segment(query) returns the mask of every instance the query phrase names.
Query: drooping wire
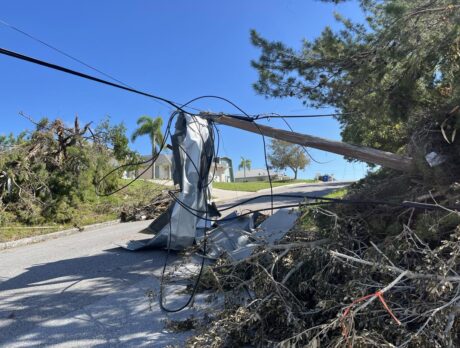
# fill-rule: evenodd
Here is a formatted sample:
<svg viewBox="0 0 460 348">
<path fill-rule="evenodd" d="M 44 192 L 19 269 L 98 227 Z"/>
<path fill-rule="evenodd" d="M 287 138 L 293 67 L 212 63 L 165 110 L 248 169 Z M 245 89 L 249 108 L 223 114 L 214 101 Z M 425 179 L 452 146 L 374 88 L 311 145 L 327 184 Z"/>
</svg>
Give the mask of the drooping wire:
<svg viewBox="0 0 460 348">
<path fill-rule="evenodd" d="M 364 201 L 341 199 L 337 199 L 321 197 L 296 195 L 273 194 L 274 197 L 285 197 L 309 199 L 314 199 L 318 201 L 314 202 L 301 202 L 290 204 L 281 205 L 274 208 L 278 209 L 300 207 L 323 205 L 335 205 L 339 204 L 358 205 L 385 205 L 397 207 L 431 210 L 444 210 L 445 207 L 441 207 L 437 205 L 424 203 L 406 201 L 402 202 L 380 201 Z M 208 219 L 208 221 L 216 223 L 230 221 L 256 212 L 260 212 L 269 210 L 272 208 L 262 208 L 258 209 L 248 209 L 248 212 L 234 216 L 226 217 L 219 219 Z M 171 194 L 171 198 L 190 213 L 202 219 L 198 214 L 203 212 L 194 209 L 178 199 L 178 198 Z M 247 203 L 248 202 L 263 197 L 267 197 L 271 195 L 263 195 L 248 199 L 247 201 L 239 202 L 232 206 L 219 210 L 222 211 L 227 210 Z M 454 207 L 449 207 L 449 209 L 459 209 Z"/>
<path fill-rule="evenodd" d="M 176 103 L 168 99 L 132 88 L 116 83 L 105 80 L 74 70 L 67 68 L 61 66 L 28 56 L 9 50 L 0 47 L 0 54 L 6 55 L 15 58 L 42 66 L 76 76 L 89 80 L 117 88 L 148 97 L 165 102 L 174 108 L 186 112 Z"/>
<path fill-rule="evenodd" d="M 158 158 L 161 153 L 166 146 L 167 139 L 171 133 L 170 130 L 173 119 L 177 116 L 177 111 L 172 113 L 168 121 L 164 137 L 162 142 L 157 153 L 151 158 L 146 160 L 133 163 L 128 163 L 118 166 L 107 173 L 99 180 L 95 183 L 96 189 L 96 194 L 99 196 L 110 196 L 126 188 L 132 184 L 136 181 L 153 166 L 155 162 Z M 103 193 L 100 189 L 101 185 L 106 179 L 108 177 L 115 172 L 119 171 L 121 169 L 131 167 L 138 166 L 149 163 L 150 163 L 143 171 L 138 174 L 130 181 L 124 185 L 118 188 L 107 193 Z"/>
<path fill-rule="evenodd" d="M 356 114 L 356 112 L 348 112 L 344 113 L 340 113 L 318 114 L 312 114 L 290 115 L 281 115 L 277 113 L 264 114 L 260 114 L 260 115 L 254 117 L 255 120 L 267 119 L 276 118 L 313 118 L 332 117 L 345 115 L 352 114 Z"/>
<path fill-rule="evenodd" d="M 266 150 L 266 145 L 265 136 L 258 125 L 254 121 L 258 116 L 252 117 L 245 111 L 240 107 L 233 102 L 226 98 L 218 96 L 212 95 L 203 96 L 192 99 L 192 102 L 200 99 L 207 98 L 212 98 L 222 100 L 228 103 L 233 106 L 245 115 L 246 120 L 253 122 L 256 127 L 261 135 L 263 144 L 264 156 L 265 165 L 269 182 L 270 190 L 272 196 L 273 194 L 273 186 L 268 163 L 268 158 Z M 271 211 L 273 215 L 273 197 L 271 200 Z M 229 115 L 230 117 L 241 118 L 240 116 L 236 115 Z"/>
<path fill-rule="evenodd" d="M 127 87 L 131 87 L 130 86 L 118 79 L 104 72 L 74 56 L 71 55 L 56 47 L 30 34 L 19 28 L 0 19 L 0 23 L 9 28 L 47 47 L 72 60 L 112 80 Z"/>
<path fill-rule="evenodd" d="M 120 83 L 115 83 L 105 80 L 74 70 L 55 64 L 51 63 L 29 56 L 22 54 L 0 47 L 0 54 L 8 56 L 59 71 L 86 79 L 103 84 L 128 91 L 134 93 L 152 98 L 158 101 L 162 101 L 176 109 L 187 112 L 183 109 L 189 102 L 180 107 L 178 102 L 133 88 L 116 79 L 113 79 Z M 274 115 L 266 115 L 260 114 L 252 116 L 245 112 L 235 104 L 224 97 L 210 95 L 196 98 L 193 100 L 197 100 L 203 98 L 214 98 L 223 100 L 231 104 L 246 116 L 232 115 L 228 114 L 227 116 L 244 119 L 249 121 L 253 121 L 259 119 L 263 119 L 281 117 L 292 118 L 330 117 L 356 113 L 357 112 L 337 113 L 333 114 L 301 115 L 282 115 L 278 116 Z M 99 69 L 93 68 L 97 71 L 101 73 Z M 202 111 L 200 109 L 192 108 L 198 111 Z M 93 67 L 85 63 L 85 66 Z M 111 76 L 106 74 L 104 75 Z"/>
<path fill-rule="evenodd" d="M 164 285 L 164 277 L 171 250 L 172 229 L 171 224 L 171 215 L 169 215 L 169 234 L 167 252 L 166 258 L 163 267 L 160 285 L 160 308 L 167 312 L 179 312 L 188 306 L 195 296 L 202 274 L 204 267 L 205 257 L 202 258 L 199 272 L 190 296 L 184 305 L 174 309 L 167 308 L 164 304 L 164 293 L 163 289 Z M 204 217 L 194 213 L 188 209 L 194 209 L 186 205 L 182 202 L 170 191 L 169 194 L 172 199 L 193 215 L 198 218 L 205 221 L 203 248 L 203 255 L 206 256 L 207 250 L 207 222 L 213 221 L 213 219 L 208 219 L 209 209 L 207 202 L 208 202 L 208 187 L 213 181 L 215 175 L 213 175 L 206 184 L 202 183 L 209 178 L 200 178 L 200 182 L 199 187 L 204 195 L 206 211 L 200 213 L 205 213 Z M 250 118 L 246 112 L 234 103 L 224 97 L 208 95 L 210 96 L 201 96 L 193 99 L 182 106 L 184 106 L 204 98 L 212 98 L 222 100 L 232 105 L 248 117 Z M 265 162 L 270 183 L 271 193 L 271 210 L 273 214 L 273 191 L 271 179 L 269 173 L 264 135 L 262 133 L 259 128 L 263 141 Z M 179 147 L 192 164 L 198 175 L 201 172 L 193 160 L 189 155 L 186 150 L 181 147 Z M 215 138 L 214 134 L 214 127 L 218 133 L 217 127 L 213 126 L 213 121 L 210 130 L 209 138 L 211 141 L 211 146 L 215 149 L 214 142 Z M 218 142 L 217 151 L 214 152 L 214 158 L 218 158 L 219 142 Z M 201 132 L 199 132 L 200 137 L 204 146 L 205 142 L 202 136 Z M 214 163 L 214 174 L 218 163 Z M 195 118 L 195 115 L 191 115 L 198 124 Z"/>
<path fill-rule="evenodd" d="M 19 33 L 39 43 L 72 60 L 100 74 L 126 87 L 135 88 L 117 78 L 93 66 L 74 56 L 51 44 L 7 22 L 1 19 L 0 18 L 0 23 L 6 27 Z M 155 101 L 163 106 L 170 108 L 172 107 L 169 105 L 164 105 L 161 101 L 157 100 Z M 197 111 L 201 111 L 201 110 L 194 108 L 189 108 Z M 177 104 L 181 103 L 175 102 Z"/>
<path fill-rule="evenodd" d="M 179 312 L 188 306 L 192 301 L 197 291 L 200 282 L 204 267 L 205 257 L 201 259 L 200 269 L 192 289 L 192 291 L 187 301 L 180 307 L 172 309 L 165 306 L 164 301 L 164 278 L 171 250 L 172 230 L 172 216 L 169 212 L 169 233 L 166 258 L 163 266 L 160 284 L 160 289 L 159 304 L 161 309 L 167 312 L 172 313 Z M 208 198 L 208 184 L 203 184 L 208 181 L 209 172 L 205 170 L 203 173 L 198 166 L 183 147 L 179 145 L 180 150 L 183 152 L 193 166 L 199 177 L 198 189 L 200 190 L 203 195 L 204 207 L 205 205 L 204 217 L 193 213 L 193 215 L 199 219 L 205 221 L 203 232 L 204 233 L 203 248 L 203 255 L 206 255 L 207 251 L 207 224 L 209 213 Z M 208 135 L 212 146 L 214 150 L 214 142 L 215 136 L 212 134 L 214 130 L 212 126 L 208 128 L 209 133 Z M 205 145 L 205 141 L 200 130 L 200 123 L 192 116 L 199 128 L 198 132 L 202 141 L 203 149 Z M 173 192 L 169 190 L 169 196 L 174 196 Z"/>
<path fill-rule="evenodd" d="M 309 158 L 313 160 L 315 163 L 322 164 L 326 164 L 331 162 L 332 161 L 325 162 L 321 162 L 315 159 L 304 145 L 300 145 Z M 294 132 L 293 128 L 291 126 L 287 121 L 285 116 L 277 115 L 281 118 L 291 131 L 292 132 Z"/>
</svg>

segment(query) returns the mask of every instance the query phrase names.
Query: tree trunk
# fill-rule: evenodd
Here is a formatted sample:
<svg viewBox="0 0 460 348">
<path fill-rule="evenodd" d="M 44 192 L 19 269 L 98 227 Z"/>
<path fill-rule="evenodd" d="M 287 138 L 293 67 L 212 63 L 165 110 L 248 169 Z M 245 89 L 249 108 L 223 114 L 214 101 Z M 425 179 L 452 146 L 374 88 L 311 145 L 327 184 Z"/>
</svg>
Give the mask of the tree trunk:
<svg viewBox="0 0 460 348">
<path fill-rule="evenodd" d="M 154 158 L 156 154 L 155 143 L 155 135 L 153 135 L 152 144 L 152 159 Z M 155 169 L 155 162 L 156 162 L 155 160 L 152 164 L 152 172 L 153 178 L 151 179 L 156 179 L 155 174 L 156 170 Z"/>
</svg>

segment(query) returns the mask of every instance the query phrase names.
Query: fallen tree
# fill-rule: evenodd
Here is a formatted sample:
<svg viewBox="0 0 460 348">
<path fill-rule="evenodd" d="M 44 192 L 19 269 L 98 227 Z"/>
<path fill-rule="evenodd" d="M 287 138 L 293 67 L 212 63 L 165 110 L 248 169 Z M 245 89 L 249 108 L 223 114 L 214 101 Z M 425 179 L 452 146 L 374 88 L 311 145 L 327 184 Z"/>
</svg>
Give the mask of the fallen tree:
<svg viewBox="0 0 460 348">
<path fill-rule="evenodd" d="M 305 210 L 297 226 L 280 245 L 260 247 L 250 258 L 235 263 L 223 257 L 215 266 L 209 266 L 202 281 L 204 289 L 213 289 L 226 295 L 226 307 L 202 333 L 189 341 L 189 347 L 224 347 L 245 345 L 292 347 L 345 346 L 388 347 L 454 347 L 459 345 L 460 313 L 460 216 L 458 212 L 447 209 L 432 211 L 383 206 L 342 206 Z M 350 189 L 349 199 L 358 200 L 385 194 L 386 200 L 397 201 L 400 196 L 417 196 L 419 191 L 429 189 L 416 183 L 406 186 L 411 180 L 390 171 L 384 171 L 360 182 Z M 453 193 L 433 192 L 440 207 L 460 197 L 458 187 Z M 401 192 L 402 185 L 410 188 Z M 434 202 L 431 197 L 424 200 Z"/>
<path fill-rule="evenodd" d="M 460 347 L 460 145 L 457 134 L 460 127 L 459 32 L 460 6 L 454 1 L 392 0 L 364 1 L 360 2 L 366 16 L 366 25 L 356 23 L 337 15 L 344 28 L 336 33 L 327 27 L 315 41 L 303 41 L 301 49 L 295 50 L 279 42 L 271 42 L 253 31 L 251 40 L 261 51 L 261 57 L 252 64 L 260 72 L 255 88 L 258 93 L 274 98 L 299 97 L 306 105 L 336 107 L 342 128 L 342 138 L 346 142 L 392 152 L 411 159 L 409 166 L 395 158 L 390 168 L 405 168 L 403 172 L 382 168 L 350 187 L 346 199 L 364 202 L 374 200 L 423 202 L 435 205 L 435 210 L 377 204 L 333 205 L 329 207 L 306 210 L 298 225 L 277 248 L 260 247 L 251 258 L 241 262 L 232 262 L 227 258 L 220 259 L 216 265 L 207 269 L 203 287 L 215 289 L 226 296 L 226 309 L 215 316 L 212 324 L 187 343 L 191 347 L 228 347 L 245 345 L 287 347 Z M 257 131 L 255 124 L 241 119 L 240 128 Z"/>
<path fill-rule="evenodd" d="M 80 223 L 81 217 L 80 210 L 84 204 L 96 204 L 99 200 L 95 192 L 95 186 L 104 175 L 118 165 L 132 160 L 136 155 L 127 148 L 128 141 L 124 135 L 124 125 L 111 126 L 107 119 L 93 128 L 91 123 L 81 126 L 77 116 L 71 126 L 67 125 L 60 119 L 52 121 L 45 119 L 36 122 L 30 117 L 23 115 L 31 121 L 35 129 L 30 132 L 25 132 L 20 135 L 0 138 L 0 225 L 4 226 L 21 224 L 30 225 L 38 225 L 49 222 L 57 224 Z M 118 171 L 103 181 L 99 192 L 109 192 L 118 187 L 122 172 Z M 93 210 L 103 208 L 102 204 Z"/>
</svg>

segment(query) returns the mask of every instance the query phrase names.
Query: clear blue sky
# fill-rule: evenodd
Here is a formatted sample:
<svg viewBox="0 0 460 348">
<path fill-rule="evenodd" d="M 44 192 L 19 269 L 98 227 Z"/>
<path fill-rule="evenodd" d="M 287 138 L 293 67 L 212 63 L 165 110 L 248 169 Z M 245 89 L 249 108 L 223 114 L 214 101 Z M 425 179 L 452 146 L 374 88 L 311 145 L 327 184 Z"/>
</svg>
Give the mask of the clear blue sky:
<svg viewBox="0 0 460 348">
<path fill-rule="evenodd" d="M 280 40 L 299 48 L 302 38 L 314 39 L 326 25 L 338 28 L 333 16 L 334 10 L 353 19 L 361 19 L 362 15 L 357 4 L 352 2 L 337 6 L 312 0 L 241 0 L 225 1 L 197 0 L 129 1 L 89 0 L 71 1 L 51 0 L 34 1 L 16 0 L 0 2 L 0 18 L 88 63 L 136 88 L 182 102 L 200 95 L 215 94 L 231 99 L 249 113 L 275 112 L 286 114 L 318 112 L 304 108 L 299 100 L 272 100 L 256 95 L 251 85 L 257 78 L 256 71 L 250 67 L 250 60 L 257 58 L 259 53 L 250 43 L 249 31 L 254 28 L 266 38 Z M 162 116 L 165 120 L 169 115 L 169 110 L 150 99 L 101 85 L 0 55 L 0 134 L 17 133 L 26 128 L 33 128 L 29 122 L 18 115 L 21 110 L 36 119 L 46 116 L 50 118 L 58 117 L 70 122 L 76 114 L 84 121 L 98 121 L 109 114 L 113 122 L 124 122 L 131 134 L 140 115 Z M 254 168 L 264 167 L 262 144 L 260 136 L 222 126 L 220 127 L 224 145 L 220 155 L 230 156 L 237 165 L 241 155 L 251 159 Z M 88 73 L 94 72 L 0 24 L 0 46 Z M 299 177 L 312 178 L 316 172 L 335 174 L 338 179 L 357 179 L 364 175 L 367 167 L 361 163 L 348 163 L 339 156 L 312 149 L 311 154 L 319 161 L 332 161 L 326 164 L 312 163 Z M 340 139 L 340 127 L 334 119 L 295 119 L 291 123 L 296 131 L 333 139 Z M 223 102 L 204 100 L 194 106 L 211 111 L 235 111 Z M 148 139 L 140 139 L 130 146 L 145 154 L 149 153 Z M 272 126 L 283 126 L 281 122 L 271 121 Z"/>
</svg>

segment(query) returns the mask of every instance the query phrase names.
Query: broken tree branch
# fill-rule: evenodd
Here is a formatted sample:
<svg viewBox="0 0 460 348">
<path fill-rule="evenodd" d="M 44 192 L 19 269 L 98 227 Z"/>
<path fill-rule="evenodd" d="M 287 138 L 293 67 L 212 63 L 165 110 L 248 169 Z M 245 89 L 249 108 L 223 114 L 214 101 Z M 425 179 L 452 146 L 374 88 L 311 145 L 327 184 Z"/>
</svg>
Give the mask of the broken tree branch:
<svg viewBox="0 0 460 348">
<path fill-rule="evenodd" d="M 436 274 L 432 274 L 418 273 L 402 269 L 398 267 L 386 265 L 378 263 L 365 260 L 331 250 L 327 252 L 329 252 L 331 256 L 337 258 L 346 260 L 370 266 L 375 267 L 397 273 L 402 274 L 404 273 L 407 278 L 413 279 L 417 279 L 436 280 L 441 281 L 460 282 L 460 276 L 441 276 Z"/>
</svg>

